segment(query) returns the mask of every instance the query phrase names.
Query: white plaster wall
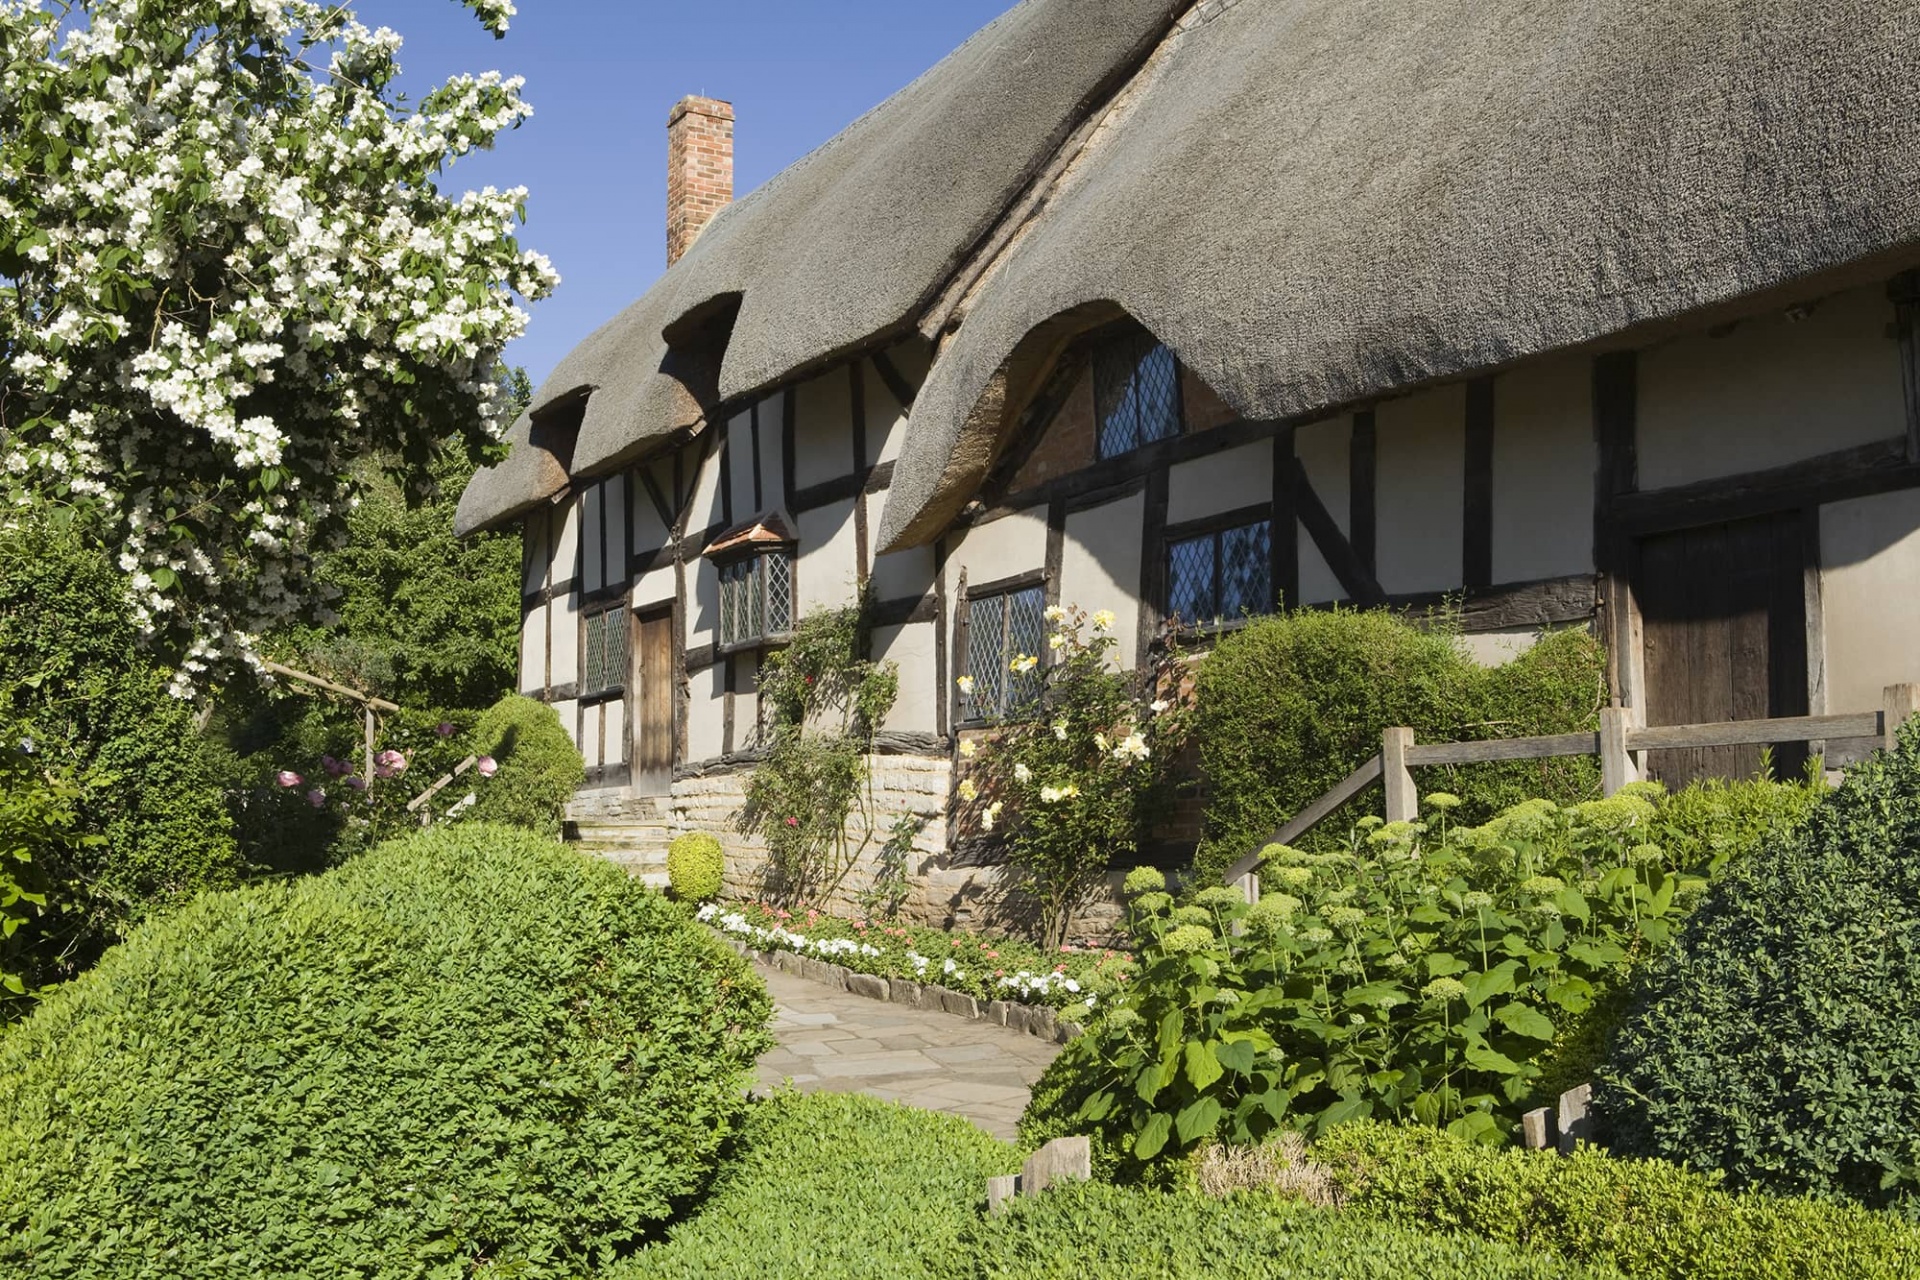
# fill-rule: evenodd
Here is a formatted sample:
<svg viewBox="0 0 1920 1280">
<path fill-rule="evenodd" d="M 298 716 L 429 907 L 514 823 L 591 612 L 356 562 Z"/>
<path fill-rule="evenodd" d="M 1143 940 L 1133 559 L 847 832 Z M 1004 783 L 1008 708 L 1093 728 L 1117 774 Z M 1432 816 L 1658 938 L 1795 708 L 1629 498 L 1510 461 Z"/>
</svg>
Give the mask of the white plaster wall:
<svg viewBox="0 0 1920 1280">
<path fill-rule="evenodd" d="M 1561 357 L 1530 363 L 1496 379 L 1494 389 L 1495 422 L 1492 476 L 1492 576 L 1497 584 L 1592 572 L 1593 497 L 1596 456 L 1592 418 L 1591 364 L 1588 359 Z"/>
<path fill-rule="evenodd" d="M 603 737 L 602 764 L 617 764 L 625 762 L 627 755 L 625 704 L 624 699 L 615 699 L 602 704 Z"/>
<path fill-rule="evenodd" d="M 1879 709 L 1885 685 L 1920 681 L 1920 491 L 1908 490 L 1829 504 L 1820 509 L 1821 586 L 1826 669 L 1827 711 L 1836 715 Z"/>
<path fill-rule="evenodd" d="M 797 565 L 799 618 L 818 608 L 836 608 L 854 600 L 857 589 L 857 539 L 854 518 L 854 499 L 827 505 L 798 515 L 799 560 Z"/>
<path fill-rule="evenodd" d="M 532 594 L 548 586 L 551 550 L 549 543 L 549 513 L 542 508 L 523 521 L 523 594 Z"/>
<path fill-rule="evenodd" d="M 551 651 L 549 673 L 552 685 L 558 686 L 574 683 L 578 680 L 579 620 L 577 593 L 567 592 L 556 597 L 552 607 L 552 623 L 550 633 Z"/>
<path fill-rule="evenodd" d="M 723 512 L 719 492 L 720 467 L 717 447 L 702 463 L 699 446 L 690 446 L 684 454 L 683 467 L 698 466 L 686 528 L 690 536 L 722 522 Z"/>
<path fill-rule="evenodd" d="M 877 371 L 868 363 L 862 372 L 865 395 L 867 450 L 874 462 L 892 461 L 899 455 L 904 439 L 908 415 L 906 409 L 898 403 Z M 902 377 L 910 377 L 908 369 L 898 357 L 900 348 L 895 348 L 888 357 Z"/>
<path fill-rule="evenodd" d="M 579 510 L 582 589 L 587 592 L 597 590 L 605 583 L 603 554 L 604 544 L 604 485 L 590 484 L 581 493 L 578 502 Z"/>
<path fill-rule="evenodd" d="M 870 571 L 876 599 L 888 600 L 922 597 L 932 590 L 934 582 L 934 551 L 930 544 L 874 557 Z M 879 518 L 884 507 L 885 493 L 868 495 L 868 530 L 877 530 Z"/>
<path fill-rule="evenodd" d="M 846 367 L 836 367 L 797 387 L 795 430 L 795 485 L 806 487 L 851 474 L 856 468 L 852 450 L 850 380 Z"/>
<path fill-rule="evenodd" d="M 1260 441 L 1175 465 L 1169 470 L 1168 522 L 1178 524 L 1257 504 L 1270 504 L 1272 497 L 1272 442 Z"/>
<path fill-rule="evenodd" d="M 742 410 L 727 422 L 728 460 L 733 523 L 745 522 L 757 512 L 753 483 L 755 455 L 750 410 Z"/>
<path fill-rule="evenodd" d="M 633 548 L 637 554 L 645 555 L 657 550 L 667 543 L 671 531 L 661 519 L 654 502 L 642 479 L 637 474 L 634 483 L 634 499 L 632 517 Z M 664 500 L 671 505 L 674 501 L 671 467 L 648 466 L 642 469 L 652 476 Z"/>
<path fill-rule="evenodd" d="M 556 716 L 570 738 L 578 745 L 579 703 L 574 700 L 565 700 L 551 704 Z"/>
<path fill-rule="evenodd" d="M 1136 660 L 1139 590 L 1145 498 L 1139 493 L 1067 515 L 1061 568 L 1060 601 L 1079 606 L 1091 613 L 1103 608 L 1114 611 L 1115 659 L 1123 669 L 1132 667 Z"/>
<path fill-rule="evenodd" d="M 760 455 L 762 471 L 762 498 L 759 508 L 765 512 L 784 508 L 783 418 L 786 393 L 783 389 L 760 401 L 757 407 Z"/>
<path fill-rule="evenodd" d="M 687 727 L 686 759 L 691 763 L 720 758 L 724 749 L 724 665 L 717 662 L 689 676 L 689 701 Z"/>
<path fill-rule="evenodd" d="M 642 575 L 635 583 L 632 594 L 631 604 L 637 608 L 670 601 L 674 598 L 676 586 L 674 569 L 669 565 L 653 569 Z"/>
<path fill-rule="evenodd" d="M 1905 423 L 1898 344 L 1886 332 L 1895 315 L 1883 288 L 1869 287 L 1820 300 L 1810 315 L 1796 322 L 1778 311 L 1746 319 L 1725 336 L 1687 335 L 1641 352 L 1638 373 L 1637 459 L 1640 488 L 1653 489 L 1774 467 L 1856 445 L 1904 435 Z"/>
<path fill-rule="evenodd" d="M 602 704 L 594 704 L 581 707 L 578 714 L 579 724 L 579 735 L 577 745 L 587 768 L 594 768 L 602 763 L 599 734 L 601 726 Z"/>
<path fill-rule="evenodd" d="M 734 747 L 737 752 L 755 743 L 759 722 L 760 697 L 758 687 L 759 653 L 743 652 L 734 656 L 735 668 Z"/>
<path fill-rule="evenodd" d="M 936 661 L 937 626 L 932 621 L 895 627 L 876 628 L 873 633 L 874 659 L 895 662 L 899 669 L 899 695 L 881 727 L 890 731 L 933 733 L 937 731 L 937 703 L 940 693 Z"/>
<path fill-rule="evenodd" d="M 964 569 L 970 584 L 977 585 L 1044 568 L 1046 552 L 1046 523 L 1044 507 L 1036 507 L 965 529 L 947 558 L 949 600 L 957 600 L 958 575 Z"/>
<path fill-rule="evenodd" d="M 1466 634 L 1460 637 L 1460 645 L 1474 661 L 1484 667 L 1496 667 L 1502 665 L 1530 649 L 1540 639 L 1541 629 L 1533 627 L 1518 627 Z"/>
<path fill-rule="evenodd" d="M 1350 417 L 1344 416 L 1297 428 L 1294 441 L 1295 453 L 1312 487 L 1343 534 L 1350 534 L 1350 457 L 1352 426 Z M 1318 604 L 1344 599 L 1346 595 L 1303 525 L 1297 532 L 1300 600 L 1282 602 L 1289 607 L 1298 604 Z"/>
<path fill-rule="evenodd" d="M 1382 403 L 1375 411 L 1377 448 L 1376 535 L 1377 580 L 1388 594 L 1444 590 L 1462 585 L 1465 386 L 1457 384 Z"/>
<path fill-rule="evenodd" d="M 717 634 L 718 614 L 718 570 L 712 562 L 701 557 L 685 565 L 689 599 L 687 603 L 685 644 L 690 650 L 714 642 Z"/>
<path fill-rule="evenodd" d="M 547 605 L 537 605 L 525 610 L 521 626 L 518 690 L 524 693 L 530 693 L 545 687 L 545 674 L 548 614 Z"/>
<path fill-rule="evenodd" d="M 569 501 L 553 512 L 558 526 L 554 541 L 554 555 L 551 581 L 554 585 L 575 578 L 579 571 L 579 515 L 577 503 Z"/>
</svg>

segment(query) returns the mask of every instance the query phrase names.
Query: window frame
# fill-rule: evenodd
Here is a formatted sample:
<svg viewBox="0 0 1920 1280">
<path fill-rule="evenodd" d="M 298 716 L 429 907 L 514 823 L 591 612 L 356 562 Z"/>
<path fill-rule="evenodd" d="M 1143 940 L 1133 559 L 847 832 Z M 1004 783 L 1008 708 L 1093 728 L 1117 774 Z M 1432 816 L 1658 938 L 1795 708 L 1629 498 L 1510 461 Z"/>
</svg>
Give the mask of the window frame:
<svg viewBox="0 0 1920 1280">
<path fill-rule="evenodd" d="M 1040 672 L 1051 659 L 1043 643 L 1033 655 L 1040 661 L 1032 673 L 1018 679 L 1030 686 L 1031 693 L 1016 703 L 1007 696 L 1013 682 L 1008 665 L 1015 654 L 1009 646 L 1012 623 L 1012 609 L 1001 607 L 996 670 L 1000 679 L 998 705 L 985 709 L 976 690 L 979 678 L 975 673 L 975 659 L 979 651 L 976 633 L 976 606 L 985 600 L 1008 600 L 1027 593 L 1037 593 L 1042 640 L 1046 627 L 1044 611 L 1048 604 L 1047 576 L 1043 569 L 967 587 L 963 600 L 965 642 L 957 656 L 960 673 L 975 677 L 976 693 L 957 693 L 955 724 L 960 727 L 977 727 L 1011 719 L 1018 711 L 1037 703 L 1041 685 Z"/>
<path fill-rule="evenodd" d="M 714 558 L 717 580 L 715 630 L 715 653 L 722 655 L 776 647 L 791 641 L 798 602 L 797 588 L 798 558 L 796 544 L 789 542 L 752 544 L 750 548 Z M 738 573 L 743 566 L 747 567 L 748 578 L 758 596 L 760 628 L 737 632 L 729 639 L 727 591 L 730 576 Z M 785 627 L 771 630 L 766 624 L 770 614 L 771 573 L 766 566 L 777 557 L 785 567 L 787 586 Z"/>
<path fill-rule="evenodd" d="M 1280 609 L 1274 562 L 1273 513 L 1269 505 L 1259 504 L 1168 527 L 1163 533 L 1160 552 L 1162 580 L 1158 604 L 1163 618 L 1174 617 L 1173 598 L 1175 579 L 1173 559 L 1176 546 L 1205 539 L 1212 542 L 1212 575 L 1211 592 L 1214 611 L 1206 618 L 1181 618 L 1181 631 L 1186 634 L 1211 634 L 1243 625 L 1247 619 L 1271 615 Z M 1267 554 L 1264 567 L 1266 582 L 1265 598 L 1255 607 L 1243 607 L 1241 612 L 1229 614 L 1219 608 L 1224 581 L 1224 540 L 1226 535 L 1262 525 L 1267 526 Z"/>
<path fill-rule="evenodd" d="M 1094 403 L 1094 461 L 1100 462 L 1125 456 L 1155 443 L 1179 437 L 1187 432 L 1181 363 L 1168 346 L 1143 327 L 1130 325 L 1094 341 L 1088 356 Z M 1147 439 L 1140 437 L 1137 415 L 1131 442 L 1123 448 L 1110 449 L 1108 442 L 1108 417 L 1126 404 L 1126 395 L 1117 403 L 1108 403 L 1110 377 L 1103 377 L 1103 362 L 1113 359 L 1121 349 L 1127 349 L 1131 367 L 1127 377 L 1129 392 L 1143 364 L 1162 352 L 1171 364 L 1171 429 Z"/>
<path fill-rule="evenodd" d="M 632 647 L 632 624 L 630 618 L 625 618 L 626 625 L 613 628 L 620 637 L 620 645 L 625 661 L 614 682 L 590 686 L 588 680 L 588 636 L 590 628 L 610 617 L 623 618 L 628 611 L 626 598 L 623 594 L 607 602 L 586 607 L 579 612 L 579 641 L 576 694 L 582 704 L 611 700 L 624 696 L 631 679 Z"/>
</svg>

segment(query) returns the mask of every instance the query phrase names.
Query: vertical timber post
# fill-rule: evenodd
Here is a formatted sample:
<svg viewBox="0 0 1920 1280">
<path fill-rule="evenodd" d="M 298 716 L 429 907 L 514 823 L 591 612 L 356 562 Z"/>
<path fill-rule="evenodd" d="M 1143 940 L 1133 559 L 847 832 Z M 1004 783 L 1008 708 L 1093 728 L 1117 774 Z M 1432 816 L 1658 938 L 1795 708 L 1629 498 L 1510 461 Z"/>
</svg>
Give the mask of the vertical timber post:
<svg viewBox="0 0 1920 1280">
<path fill-rule="evenodd" d="M 1599 748 L 1604 796 L 1612 796 L 1628 784 L 1638 780 L 1638 770 L 1627 744 L 1627 733 L 1633 722 L 1633 715 L 1626 709 L 1616 704 L 1599 709 Z"/>
<path fill-rule="evenodd" d="M 371 705 L 364 707 L 364 754 L 362 780 L 370 786 L 374 776 L 375 713 Z"/>
<path fill-rule="evenodd" d="M 1895 747 L 1898 733 L 1903 724 L 1920 710 L 1920 685 L 1908 683 L 1887 686 L 1883 692 L 1882 725 L 1884 747 L 1890 751 Z"/>
<path fill-rule="evenodd" d="M 1417 818 L 1418 806 L 1415 784 L 1406 762 L 1407 749 L 1413 745 L 1414 731 L 1407 727 L 1388 727 L 1382 733 L 1382 777 L 1385 796 L 1385 817 L 1388 822 L 1412 821 Z"/>
</svg>

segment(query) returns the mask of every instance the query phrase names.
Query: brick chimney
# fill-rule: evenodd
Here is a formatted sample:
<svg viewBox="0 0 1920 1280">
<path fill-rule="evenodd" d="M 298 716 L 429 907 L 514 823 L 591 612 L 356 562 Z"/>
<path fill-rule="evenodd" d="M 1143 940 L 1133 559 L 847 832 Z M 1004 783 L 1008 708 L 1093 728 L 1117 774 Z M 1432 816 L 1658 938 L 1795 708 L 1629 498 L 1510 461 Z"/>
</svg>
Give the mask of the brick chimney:
<svg viewBox="0 0 1920 1280">
<path fill-rule="evenodd" d="M 729 102 L 689 95 L 674 105 L 668 120 L 667 261 L 669 267 L 681 257 L 707 222 L 733 198 L 733 108 Z"/>
</svg>

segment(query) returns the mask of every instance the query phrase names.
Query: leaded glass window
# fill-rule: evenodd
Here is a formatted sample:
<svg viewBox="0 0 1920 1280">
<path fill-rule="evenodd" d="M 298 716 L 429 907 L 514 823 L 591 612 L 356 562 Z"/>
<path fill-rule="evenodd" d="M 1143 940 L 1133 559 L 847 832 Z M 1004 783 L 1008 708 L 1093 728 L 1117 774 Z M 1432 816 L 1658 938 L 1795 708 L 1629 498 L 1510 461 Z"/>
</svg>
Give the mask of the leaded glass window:
<svg viewBox="0 0 1920 1280">
<path fill-rule="evenodd" d="M 624 603 L 617 603 L 613 607 L 583 616 L 579 691 L 582 696 L 591 696 L 623 688 L 628 680 L 629 654 L 629 624 Z"/>
<path fill-rule="evenodd" d="M 786 550 L 774 550 L 732 561 L 720 566 L 719 641 L 722 647 L 753 643 L 786 635 L 792 631 L 793 594 L 792 557 Z"/>
<path fill-rule="evenodd" d="M 1273 606 L 1270 551 L 1270 522 L 1262 520 L 1168 543 L 1167 613 L 1190 625 L 1204 625 L 1269 612 Z"/>
<path fill-rule="evenodd" d="M 1098 426 L 1098 456 L 1104 459 L 1124 454 L 1147 444 L 1179 434 L 1182 424 L 1178 364 L 1172 352 L 1142 329 L 1107 340 L 1095 348 L 1093 356 L 1095 403 Z"/>
<path fill-rule="evenodd" d="M 967 660 L 972 689 L 962 692 L 963 719 L 988 719 L 1008 716 L 1037 701 L 1041 686 L 1039 663 L 1046 655 L 1045 594 L 1042 587 L 1035 586 L 971 597 L 968 603 Z M 1014 662 L 1027 658 L 1035 659 L 1022 673 L 1012 670 Z"/>
</svg>

